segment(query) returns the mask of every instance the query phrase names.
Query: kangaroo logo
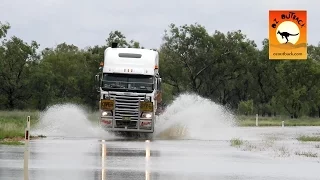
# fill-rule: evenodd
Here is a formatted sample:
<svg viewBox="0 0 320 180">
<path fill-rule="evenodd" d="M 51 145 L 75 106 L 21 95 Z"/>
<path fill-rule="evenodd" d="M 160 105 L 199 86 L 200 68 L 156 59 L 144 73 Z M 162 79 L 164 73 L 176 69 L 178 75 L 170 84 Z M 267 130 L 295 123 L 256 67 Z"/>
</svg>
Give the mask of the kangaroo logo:
<svg viewBox="0 0 320 180">
<path fill-rule="evenodd" d="M 285 22 L 280 23 L 276 30 L 276 38 L 280 44 L 287 44 L 294 45 L 299 41 L 300 35 L 300 30 L 298 26 L 293 22 L 289 21 L 283 21 Z"/>
<path fill-rule="evenodd" d="M 291 34 L 287 32 L 280 32 L 280 30 L 278 30 L 277 34 L 280 34 L 283 40 L 284 36 L 286 39 L 286 43 L 285 41 L 286 45 L 289 41 L 288 38 L 290 36 L 295 36 L 299 35 L 299 33 L 295 34 Z"/>
</svg>

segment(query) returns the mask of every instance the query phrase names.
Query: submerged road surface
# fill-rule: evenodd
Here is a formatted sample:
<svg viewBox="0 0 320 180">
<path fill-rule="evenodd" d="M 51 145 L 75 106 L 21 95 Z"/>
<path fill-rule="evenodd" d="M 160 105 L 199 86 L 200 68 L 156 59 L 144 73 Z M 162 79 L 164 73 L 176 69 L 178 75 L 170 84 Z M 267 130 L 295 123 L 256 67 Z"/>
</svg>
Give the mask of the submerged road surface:
<svg viewBox="0 0 320 180">
<path fill-rule="evenodd" d="M 139 179 L 153 180 L 186 179 L 256 180 L 320 180 L 320 165 L 318 157 L 304 157 L 296 155 L 297 147 L 302 148 L 311 149 L 317 147 L 317 144 L 309 144 L 299 145 L 294 139 L 278 140 L 270 138 L 265 141 L 256 140 L 246 141 L 240 148 L 230 146 L 230 140 L 124 140 L 118 139 L 108 140 L 104 140 L 92 138 L 75 138 L 52 137 L 40 140 L 34 140 L 30 142 L 30 158 L 29 162 L 30 174 L 30 180 L 95 180 L 126 179 L 130 180 Z M 23 180 L 23 154 L 24 146 L 17 147 L 0 145 L 0 180 Z M 271 134 L 272 130 L 264 129 L 260 129 L 259 132 L 267 133 Z M 319 133 L 319 129 L 314 129 L 314 133 Z M 251 131 L 248 129 L 244 131 Z"/>
</svg>

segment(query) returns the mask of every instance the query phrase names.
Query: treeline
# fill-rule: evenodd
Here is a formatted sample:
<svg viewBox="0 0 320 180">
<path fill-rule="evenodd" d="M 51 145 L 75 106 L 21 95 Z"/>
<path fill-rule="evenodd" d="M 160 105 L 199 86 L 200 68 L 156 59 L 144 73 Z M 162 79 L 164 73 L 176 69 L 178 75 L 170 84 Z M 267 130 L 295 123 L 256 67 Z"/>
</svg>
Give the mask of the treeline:
<svg viewBox="0 0 320 180">
<path fill-rule="evenodd" d="M 293 118 L 304 116 L 320 117 L 320 46 L 308 45 L 308 60 L 304 61 L 295 60 L 291 61 L 280 60 L 276 61 L 268 60 L 268 39 L 263 40 L 263 49 L 258 49 L 254 41 L 247 38 L 241 31 L 223 33 L 218 31 L 210 35 L 203 26 L 196 24 L 177 26 L 171 23 L 163 38 L 163 42 L 158 50 L 160 54 L 160 72 L 163 80 L 164 102 L 169 104 L 176 95 L 185 92 L 193 92 L 230 108 L 238 113 L 247 115 L 257 113 L 270 116 L 279 115 L 287 115 Z M 53 104 L 68 102 L 83 104 L 96 110 L 98 93 L 95 88 L 94 76 L 99 70 L 99 64 L 103 59 L 104 50 L 114 42 L 118 42 L 120 47 L 130 47 L 143 48 L 137 41 L 129 40 L 119 31 L 112 31 L 107 38 L 105 45 L 81 49 L 71 44 L 63 43 L 53 48 L 46 48 L 39 53 L 39 44 L 35 41 L 28 43 L 15 36 L 7 39 L 6 35 L 10 28 L 10 24 L 0 24 L 0 37 L 2 42 L 0 48 L 0 109 L 4 110 L 23 109 L 37 109 L 42 110 Z"/>
</svg>

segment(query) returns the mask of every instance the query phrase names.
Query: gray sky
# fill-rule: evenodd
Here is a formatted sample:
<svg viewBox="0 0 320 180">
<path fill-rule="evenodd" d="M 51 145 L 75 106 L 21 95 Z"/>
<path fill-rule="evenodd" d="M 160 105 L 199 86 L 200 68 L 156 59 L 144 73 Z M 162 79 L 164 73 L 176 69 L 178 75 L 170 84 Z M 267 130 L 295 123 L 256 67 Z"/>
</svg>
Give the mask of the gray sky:
<svg viewBox="0 0 320 180">
<path fill-rule="evenodd" d="M 0 21 L 10 23 L 12 27 L 8 35 L 10 36 L 15 35 L 28 42 L 35 40 L 41 45 L 41 49 L 48 47 L 52 47 L 60 43 L 65 42 L 76 45 L 82 48 L 87 46 L 100 45 L 105 44 L 105 40 L 110 32 L 114 30 L 119 30 L 124 33 L 128 40 L 134 39 L 138 41 L 147 48 L 158 48 L 162 42 L 164 31 L 170 23 L 174 23 L 178 25 L 198 23 L 205 26 L 209 33 L 218 30 L 224 32 L 241 29 L 248 37 L 253 40 L 260 46 L 263 39 L 268 37 L 268 13 L 269 9 L 304 9 L 308 11 L 308 40 L 309 44 L 317 44 L 320 39 L 320 12 L 318 9 L 320 6 L 320 1 L 316 0 L 208 0 L 164 0 L 160 1 L 142 0 L 73 0 L 1 0 L 0 7 Z"/>
</svg>

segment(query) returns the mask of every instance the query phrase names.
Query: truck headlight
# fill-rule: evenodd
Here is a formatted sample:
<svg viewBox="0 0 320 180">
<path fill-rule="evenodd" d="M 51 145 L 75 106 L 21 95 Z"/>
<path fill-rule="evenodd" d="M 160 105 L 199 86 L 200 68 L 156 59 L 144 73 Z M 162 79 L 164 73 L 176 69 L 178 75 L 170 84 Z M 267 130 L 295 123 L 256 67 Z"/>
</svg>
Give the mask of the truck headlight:
<svg viewBox="0 0 320 180">
<path fill-rule="evenodd" d="M 106 116 L 112 116 L 112 112 L 110 111 L 102 111 L 101 116 L 105 117 Z"/>
<path fill-rule="evenodd" d="M 152 113 L 142 113 L 142 116 L 140 117 L 145 118 L 151 118 L 152 117 Z"/>
</svg>

